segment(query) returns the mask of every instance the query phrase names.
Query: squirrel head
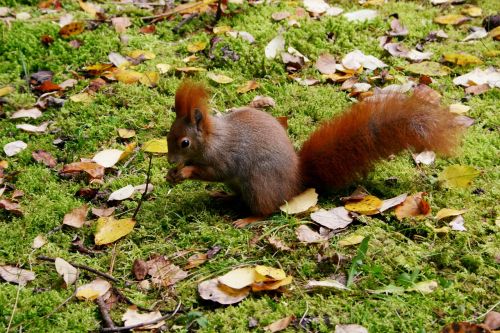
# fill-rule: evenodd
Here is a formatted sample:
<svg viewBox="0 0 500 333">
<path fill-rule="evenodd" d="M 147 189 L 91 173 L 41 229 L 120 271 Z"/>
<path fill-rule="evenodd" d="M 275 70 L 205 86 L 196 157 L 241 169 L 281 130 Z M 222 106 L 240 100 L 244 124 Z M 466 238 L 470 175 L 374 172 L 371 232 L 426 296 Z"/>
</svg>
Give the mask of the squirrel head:
<svg viewBox="0 0 500 333">
<path fill-rule="evenodd" d="M 167 137 L 168 145 L 168 162 L 184 165 L 196 160 L 202 156 L 205 148 L 206 141 L 211 129 L 207 103 L 208 93 L 203 85 L 189 80 L 184 80 L 176 91 L 175 100 L 175 108 L 176 118 L 171 128 Z"/>
</svg>

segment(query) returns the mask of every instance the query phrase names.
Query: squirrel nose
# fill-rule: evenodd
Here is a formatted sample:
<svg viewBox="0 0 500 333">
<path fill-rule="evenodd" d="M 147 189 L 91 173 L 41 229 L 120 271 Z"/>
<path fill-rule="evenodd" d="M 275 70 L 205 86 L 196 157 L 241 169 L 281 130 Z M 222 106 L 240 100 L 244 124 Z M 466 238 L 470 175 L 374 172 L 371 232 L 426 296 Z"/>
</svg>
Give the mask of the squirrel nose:
<svg viewBox="0 0 500 333">
<path fill-rule="evenodd" d="M 172 164 L 176 164 L 178 163 L 178 159 L 176 155 L 169 153 L 168 154 L 168 162 Z"/>
</svg>

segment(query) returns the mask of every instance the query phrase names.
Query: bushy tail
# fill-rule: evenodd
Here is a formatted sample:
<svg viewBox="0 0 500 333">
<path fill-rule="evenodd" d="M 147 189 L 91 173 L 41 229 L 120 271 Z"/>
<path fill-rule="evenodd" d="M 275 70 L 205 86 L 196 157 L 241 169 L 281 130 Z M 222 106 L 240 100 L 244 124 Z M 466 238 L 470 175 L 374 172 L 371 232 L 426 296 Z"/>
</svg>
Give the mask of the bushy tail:
<svg viewBox="0 0 500 333">
<path fill-rule="evenodd" d="M 368 172 L 378 160 L 384 159 L 405 149 L 412 149 L 416 151 L 431 150 L 444 155 L 450 154 L 457 144 L 463 128 L 456 120 L 456 116 L 435 102 L 427 100 L 422 94 L 415 93 L 411 96 L 399 93 L 393 93 L 374 96 L 352 106 L 348 111 L 324 124 L 310 136 L 303 146 L 300 152 L 301 171 L 305 185 L 317 188 L 330 188 L 337 189 L 348 185 Z"/>
</svg>

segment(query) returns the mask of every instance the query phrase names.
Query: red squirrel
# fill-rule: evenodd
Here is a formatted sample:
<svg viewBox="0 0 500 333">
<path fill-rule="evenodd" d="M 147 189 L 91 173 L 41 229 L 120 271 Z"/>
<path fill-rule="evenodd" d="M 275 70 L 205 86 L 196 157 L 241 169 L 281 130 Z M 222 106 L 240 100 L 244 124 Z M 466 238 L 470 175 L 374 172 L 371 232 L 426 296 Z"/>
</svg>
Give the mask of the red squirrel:
<svg viewBox="0 0 500 333">
<path fill-rule="evenodd" d="M 278 210 L 280 206 L 308 187 L 339 189 L 349 184 L 369 171 L 375 162 L 407 149 L 418 151 L 431 150 L 443 154 L 450 154 L 457 144 L 462 129 L 451 112 L 421 92 L 409 96 L 402 93 L 378 94 L 353 105 L 344 113 L 320 126 L 307 140 L 297 154 L 282 125 L 271 115 L 250 107 L 245 107 L 221 116 L 211 116 L 208 109 L 208 94 L 203 85 L 190 81 L 184 81 L 177 90 L 175 97 L 175 108 L 176 118 L 167 137 L 169 162 L 178 165 L 168 171 L 167 180 L 174 184 L 190 179 L 225 183 L 240 196 L 255 216 L 266 216 Z"/>
</svg>

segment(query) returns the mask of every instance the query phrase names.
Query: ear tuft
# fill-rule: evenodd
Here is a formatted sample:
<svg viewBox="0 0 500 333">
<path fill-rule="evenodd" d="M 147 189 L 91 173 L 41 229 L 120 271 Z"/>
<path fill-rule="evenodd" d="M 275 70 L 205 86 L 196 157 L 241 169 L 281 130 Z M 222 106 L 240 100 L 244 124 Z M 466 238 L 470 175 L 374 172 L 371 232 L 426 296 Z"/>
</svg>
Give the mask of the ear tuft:
<svg viewBox="0 0 500 333">
<path fill-rule="evenodd" d="M 179 87 L 176 92 L 175 101 L 175 110 L 177 117 L 182 117 L 191 116 L 195 108 L 197 108 L 203 113 L 205 113 L 207 109 L 207 105 L 208 93 L 203 85 L 199 83 L 189 80 L 184 80 Z M 190 119 L 194 121 L 194 118 Z"/>
</svg>

